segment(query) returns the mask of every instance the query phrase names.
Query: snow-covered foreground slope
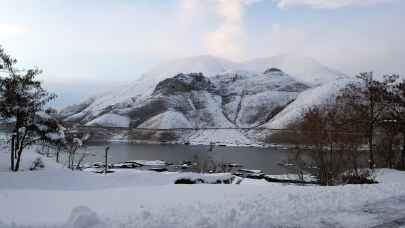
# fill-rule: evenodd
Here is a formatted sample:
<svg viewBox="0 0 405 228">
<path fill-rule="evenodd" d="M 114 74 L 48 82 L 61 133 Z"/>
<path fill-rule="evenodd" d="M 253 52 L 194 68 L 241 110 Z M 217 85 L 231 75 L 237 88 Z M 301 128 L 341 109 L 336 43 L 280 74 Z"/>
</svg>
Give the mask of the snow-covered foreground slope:
<svg viewBox="0 0 405 228">
<path fill-rule="evenodd" d="M 210 56 L 199 56 L 162 63 L 143 75 L 140 79 L 125 87 L 91 98 L 80 104 L 63 109 L 60 114 L 67 121 L 79 122 L 88 126 L 144 128 L 153 129 L 200 128 L 252 128 L 260 126 L 276 126 L 280 128 L 284 127 L 294 118 L 298 117 L 297 113 L 304 107 L 317 104 L 321 101 L 328 98 L 340 88 L 329 86 L 330 83 L 342 84 L 348 78 L 343 74 L 325 67 L 313 59 L 294 56 L 280 56 L 254 60 L 244 63 L 236 63 Z M 256 143 L 258 139 L 252 134 L 248 135 L 244 132 L 237 130 L 232 130 L 224 134 L 212 134 L 203 131 L 166 133 L 139 132 L 126 138 L 132 140 L 168 141 L 182 143 L 186 142 L 208 144 L 213 141 L 236 145 Z M 305 97 L 320 97 L 309 100 Z M 328 92 L 316 92 L 327 90 Z"/>
<path fill-rule="evenodd" d="M 405 216 L 403 212 L 405 208 L 405 172 L 390 170 L 380 170 L 377 177 L 382 183 L 373 185 L 351 185 L 331 187 L 285 185 L 252 180 L 245 180 L 239 185 L 174 185 L 173 180 L 184 174 L 124 171 L 105 176 L 84 172 L 67 170 L 53 163 L 50 159 L 44 158 L 45 170 L 11 173 L 6 170 L 8 154 L 0 151 L 0 228 L 27 228 L 60 227 L 68 228 L 147 227 L 293 227 L 368 227 Z M 25 168 L 38 155 L 28 152 L 23 155 Z"/>
</svg>

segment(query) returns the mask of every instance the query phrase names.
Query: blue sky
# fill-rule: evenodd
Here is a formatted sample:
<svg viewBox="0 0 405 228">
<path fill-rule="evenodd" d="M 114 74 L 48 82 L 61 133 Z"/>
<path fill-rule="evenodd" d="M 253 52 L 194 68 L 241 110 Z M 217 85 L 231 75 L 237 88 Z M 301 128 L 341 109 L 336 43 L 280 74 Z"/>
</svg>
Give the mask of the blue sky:
<svg viewBox="0 0 405 228">
<path fill-rule="evenodd" d="M 398 73 L 405 74 L 404 59 L 405 23 L 405 1 L 401 0 L 143 0 L 121 0 L 116 1 L 104 0 L 72 0 L 68 1 L 56 0 L 20 0 L 6 1 L 0 0 L 0 43 L 5 49 L 19 60 L 21 66 L 38 66 L 44 70 L 43 77 L 49 87 L 64 94 L 73 94 L 67 103 L 107 87 L 136 79 L 140 74 L 159 62 L 180 57 L 207 54 L 215 55 L 236 61 L 288 53 L 299 54 L 312 57 L 327 65 L 349 74 L 372 70 L 378 73 Z M 82 85 L 74 87 L 78 82 Z"/>
</svg>

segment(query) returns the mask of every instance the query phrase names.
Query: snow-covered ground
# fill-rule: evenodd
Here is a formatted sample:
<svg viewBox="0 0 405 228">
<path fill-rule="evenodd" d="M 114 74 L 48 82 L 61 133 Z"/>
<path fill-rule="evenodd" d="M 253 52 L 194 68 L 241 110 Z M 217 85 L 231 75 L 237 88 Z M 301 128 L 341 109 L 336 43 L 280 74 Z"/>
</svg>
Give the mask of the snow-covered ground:
<svg viewBox="0 0 405 228">
<path fill-rule="evenodd" d="M 8 172 L 8 153 L 0 150 L 0 227 L 63 227 L 67 228 L 110 227 L 369 227 L 405 217 L 405 172 L 385 169 L 378 172 L 378 179 L 382 183 L 373 185 L 352 185 L 329 187 L 287 185 L 267 182 L 263 180 L 243 180 L 240 185 L 231 184 L 227 185 L 173 185 L 175 179 L 196 174 L 162 173 L 123 170 L 106 176 L 89 172 L 71 171 L 57 164 L 50 158 L 43 158 L 46 167 L 42 170 L 32 171 L 27 170 L 38 155 L 31 151 L 26 152 L 23 157 L 23 172 L 14 173 Z"/>
</svg>

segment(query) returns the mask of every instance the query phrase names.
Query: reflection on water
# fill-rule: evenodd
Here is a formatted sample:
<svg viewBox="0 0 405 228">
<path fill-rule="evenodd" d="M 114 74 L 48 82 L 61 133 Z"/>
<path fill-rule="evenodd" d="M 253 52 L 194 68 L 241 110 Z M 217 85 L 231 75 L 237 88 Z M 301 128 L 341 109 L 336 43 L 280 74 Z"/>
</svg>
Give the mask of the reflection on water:
<svg viewBox="0 0 405 228">
<path fill-rule="evenodd" d="M 95 156 L 88 157 L 85 162 L 89 162 L 104 161 L 104 149 L 106 146 L 110 146 L 109 155 L 109 162 L 121 162 L 131 160 L 163 160 L 172 163 L 179 163 L 186 160 L 193 160 L 196 155 L 201 158 L 206 159 L 209 155 L 215 162 L 230 162 L 242 164 L 246 169 L 259 169 L 268 174 L 284 174 L 288 172 L 285 167 L 279 166 L 278 162 L 287 160 L 287 151 L 275 148 L 232 147 L 226 147 L 216 146 L 211 153 L 209 150 L 209 146 L 204 146 L 200 145 L 196 146 L 182 145 L 166 145 L 138 144 L 112 143 L 114 144 L 101 144 L 89 146 L 84 150 L 95 154 Z"/>
</svg>

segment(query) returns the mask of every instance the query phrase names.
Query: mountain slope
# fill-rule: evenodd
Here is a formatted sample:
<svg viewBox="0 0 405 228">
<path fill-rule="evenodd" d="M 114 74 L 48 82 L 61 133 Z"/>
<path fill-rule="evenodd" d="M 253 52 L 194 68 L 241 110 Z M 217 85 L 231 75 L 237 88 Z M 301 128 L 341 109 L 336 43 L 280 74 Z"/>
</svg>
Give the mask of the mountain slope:
<svg viewBox="0 0 405 228">
<path fill-rule="evenodd" d="M 308 101 L 307 96 L 322 96 L 329 97 L 328 93 L 309 92 L 321 90 L 328 80 L 333 82 L 345 80 L 346 76 L 321 65 L 313 60 L 306 58 L 282 56 L 256 60 L 240 64 L 209 56 L 198 56 L 160 64 L 131 84 L 122 88 L 93 97 L 80 104 L 68 107 L 61 111 L 61 115 L 68 121 L 78 122 L 91 126 L 109 126 L 157 129 L 190 128 L 248 128 L 260 126 L 271 127 L 276 126 L 281 127 L 288 123 L 306 103 L 317 104 L 319 100 Z M 128 137 L 131 140 L 159 140 L 180 142 L 205 143 L 212 141 L 229 143 L 246 144 L 257 141 L 240 130 L 212 131 L 213 130 L 163 132 L 150 130 L 146 132 L 137 132 Z M 323 90 L 334 90 L 338 88 L 331 87 Z M 283 71 L 294 73 L 289 74 Z"/>
<path fill-rule="evenodd" d="M 270 121 L 264 125 L 264 127 L 277 129 L 281 129 L 287 127 L 291 123 L 301 117 L 303 113 L 306 109 L 316 105 L 321 105 L 333 100 L 337 96 L 339 91 L 345 87 L 345 86 L 354 81 L 354 79 L 348 79 L 339 79 L 307 90 L 299 94 L 297 98 L 290 104 L 284 109 L 280 112 Z"/>
<path fill-rule="evenodd" d="M 163 80 L 174 76 L 180 73 L 192 73 L 199 72 L 209 77 L 237 68 L 237 64 L 227 60 L 211 56 L 199 56 L 187 58 L 179 59 L 159 64 L 141 76 L 142 77 L 126 86 L 106 92 L 90 98 L 78 105 L 74 105 L 64 108 L 61 113 L 65 117 L 70 121 L 78 121 L 87 122 L 102 113 L 107 109 L 121 108 L 126 107 L 135 103 L 142 103 L 151 95 L 156 85 Z M 72 113 L 76 113 L 78 115 L 72 115 Z"/>
</svg>

